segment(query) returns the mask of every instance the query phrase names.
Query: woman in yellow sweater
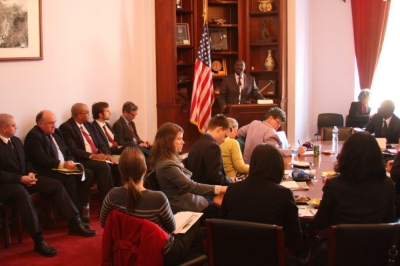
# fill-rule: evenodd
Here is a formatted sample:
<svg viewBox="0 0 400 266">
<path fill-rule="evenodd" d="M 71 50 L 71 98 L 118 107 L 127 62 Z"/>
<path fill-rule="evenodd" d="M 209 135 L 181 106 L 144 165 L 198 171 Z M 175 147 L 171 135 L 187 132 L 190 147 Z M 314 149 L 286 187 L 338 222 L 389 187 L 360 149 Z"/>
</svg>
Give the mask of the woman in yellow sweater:
<svg viewBox="0 0 400 266">
<path fill-rule="evenodd" d="M 235 139 L 237 134 L 238 127 L 239 127 L 238 123 L 235 119 L 228 117 L 228 120 L 230 124 L 231 129 L 231 133 L 229 135 L 222 144 L 220 144 L 224 169 L 226 176 L 230 177 L 234 177 L 238 174 L 248 174 L 249 170 L 249 165 L 244 163 L 242 155 L 239 144 Z"/>
</svg>

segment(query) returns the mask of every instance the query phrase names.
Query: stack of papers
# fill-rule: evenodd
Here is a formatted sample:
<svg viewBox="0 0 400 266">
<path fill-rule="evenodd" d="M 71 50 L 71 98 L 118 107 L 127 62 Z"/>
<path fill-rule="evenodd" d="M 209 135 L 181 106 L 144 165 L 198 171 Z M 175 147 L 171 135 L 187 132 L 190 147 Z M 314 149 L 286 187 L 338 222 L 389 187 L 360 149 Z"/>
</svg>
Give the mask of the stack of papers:
<svg viewBox="0 0 400 266">
<path fill-rule="evenodd" d="M 318 210 L 313 208 L 314 207 L 306 206 L 298 206 L 298 215 L 299 217 L 308 216 L 315 216 L 315 214 L 316 214 Z"/>
<path fill-rule="evenodd" d="M 306 182 L 302 182 L 288 181 L 284 181 L 279 184 L 294 191 L 295 190 L 308 190 L 309 188 Z"/>
<path fill-rule="evenodd" d="M 177 234 L 183 234 L 187 232 L 191 227 L 203 214 L 204 213 L 192 212 L 186 211 L 188 212 L 179 212 L 174 215 L 175 220 L 176 224 L 176 230 L 172 233 Z"/>
</svg>

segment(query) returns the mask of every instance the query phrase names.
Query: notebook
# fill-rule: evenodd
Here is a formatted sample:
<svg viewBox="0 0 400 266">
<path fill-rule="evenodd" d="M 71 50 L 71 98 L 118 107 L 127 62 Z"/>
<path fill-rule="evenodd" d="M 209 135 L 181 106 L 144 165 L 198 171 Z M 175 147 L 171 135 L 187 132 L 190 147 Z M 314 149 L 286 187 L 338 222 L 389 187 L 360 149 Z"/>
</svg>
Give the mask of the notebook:
<svg viewBox="0 0 400 266">
<path fill-rule="evenodd" d="M 289 147 L 288 141 L 286 136 L 285 131 L 279 131 L 275 133 L 278 135 L 278 136 L 282 144 L 282 149 L 286 150 L 290 148 Z"/>
</svg>

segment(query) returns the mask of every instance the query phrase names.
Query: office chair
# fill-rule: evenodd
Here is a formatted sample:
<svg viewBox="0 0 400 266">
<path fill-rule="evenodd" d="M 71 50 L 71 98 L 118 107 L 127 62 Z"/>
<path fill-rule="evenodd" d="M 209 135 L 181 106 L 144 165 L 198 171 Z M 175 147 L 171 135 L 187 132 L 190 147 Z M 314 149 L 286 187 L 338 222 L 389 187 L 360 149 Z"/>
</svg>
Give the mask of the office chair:
<svg viewBox="0 0 400 266">
<path fill-rule="evenodd" d="M 317 140 L 320 135 L 320 131 L 322 127 L 335 127 L 333 126 L 342 127 L 344 126 L 344 118 L 342 114 L 332 113 L 322 113 L 318 115 L 317 124 L 318 132 L 314 135 L 317 136 Z"/>
<path fill-rule="evenodd" d="M 354 132 L 353 128 L 351 127 L 338 127 L 338 137 L 339 141 L 344 141 L 348 139 Z M 322 127 L 320 130 L 321 141 L 328 141 L 332 140 L 332 135 L 333 127 Z"/>
</svg>

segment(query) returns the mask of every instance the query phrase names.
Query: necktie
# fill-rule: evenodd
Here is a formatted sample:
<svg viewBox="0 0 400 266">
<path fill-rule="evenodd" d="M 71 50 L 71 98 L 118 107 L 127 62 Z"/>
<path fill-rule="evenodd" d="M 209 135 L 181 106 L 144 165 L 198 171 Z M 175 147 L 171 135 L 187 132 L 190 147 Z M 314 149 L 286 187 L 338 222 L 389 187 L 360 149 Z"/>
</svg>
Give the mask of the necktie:
<svg viewBox="0 0 400 266">
<path fill-rule="evenodd" d="M 89 144 L 92 150 L 93 155 L 98 153 L 98 150 L 92 140 L 89 134 L 87 134 L 84 130 L 82 126 L 79 128 L 81 129 L 81 133 L 82 133 L 86 140 Z"/>
<path fill-rule="evenodd" d="M 140 142 L 140 140 L 136 133 L 135 132 L 132 125 L 132 121 L 130 122 L 128 122 L 128 127 L 130 131 L 134 141 L 136 143 Z"/>
<path fill-rule="evenodd" d="M 9 148 L 10 147 L 14 152 L 15 150 L 15 148 L 10 138 L 8 141 Z"/>
<path fill-rule="evenodd" d="M 57 148 L 50 134 L 46 134 L 47 137 L 49 141 L 50 147 L 50 151 L 54 158 L 59 159 Z"/>
<path fill-rule="evenodd" d="M 238 86 L 241 87 L 242 85 L 241 80 L 241 76 L 239 76 L 238 79 Z"/>
<path fill-rule="evenodd" d="M 387 123 L 385 119 L 383 122 L 383 126 L 381 131 L 382 135 L 382 137 L 386 137 L 387 129 Z"/>
<path fill-rule="evenodd" d="M 109 140 L 110 144 L 111 142 L 113 147 L 117 147 L 117 143 L 112 139 L 108 132 L 106 128 L 106 125 L 104 125 L 103 128 L 104 131 L 106 136 L 107 136 L 108 142 Z"/>
</svg>

